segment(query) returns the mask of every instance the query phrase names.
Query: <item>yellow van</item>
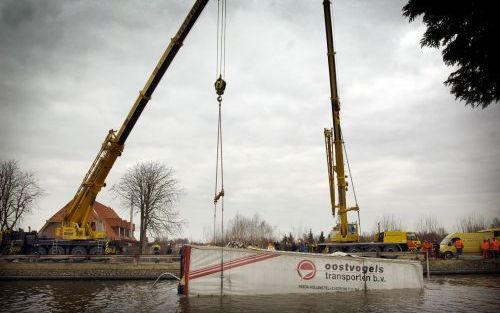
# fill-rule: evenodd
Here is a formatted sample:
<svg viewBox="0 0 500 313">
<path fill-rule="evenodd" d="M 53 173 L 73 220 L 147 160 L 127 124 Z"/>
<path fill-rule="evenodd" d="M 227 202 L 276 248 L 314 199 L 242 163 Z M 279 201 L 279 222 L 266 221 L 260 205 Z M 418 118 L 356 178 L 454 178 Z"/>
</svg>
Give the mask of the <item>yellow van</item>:
<svg viewBox="0 0 500 313">
<path fill-rule="evenodd" d="M 494 228 L 490 228 L 483 230 L 477 231 L 481 233 L 488 232 L 493 232 L 493 236 L 498 240 L 500 240 L 500 227 L 496 227 Z"/>
<path fill-rule="evenodd" d="M 494 237 L 494 231 L 479 231 L 481 232 L 463 233 L 452 233 L 448 235 L 441 241 L 440 246 L 440 254 L 447 258 L 452 258 L 456 254 L 456 250 L 454 245 L 455 239 L 456 241 L 459 237 L 462 241 L 464 246 L 462 253 L 481 253 L 480 246 L 484 239 L 488 240 Z"/>
</svg>

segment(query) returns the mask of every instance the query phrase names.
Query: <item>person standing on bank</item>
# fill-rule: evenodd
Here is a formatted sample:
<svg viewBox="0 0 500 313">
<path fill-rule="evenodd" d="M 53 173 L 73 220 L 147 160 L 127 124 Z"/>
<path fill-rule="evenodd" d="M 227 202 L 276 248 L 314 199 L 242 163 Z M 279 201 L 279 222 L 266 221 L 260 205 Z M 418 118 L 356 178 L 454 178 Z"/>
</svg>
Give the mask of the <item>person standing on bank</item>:
<svg viewBox="0 0 500 313">
<path fill-rule="evenodd" d="M 487 259 L 489 257 L 488 252 L 489 254 L 489 242 L 485 239 L 484 239 L 480 246 L 482 253 L 482 255 L 483 259 Z"/>
<path fill-rule="evenodd" d="M 496 238 L 492 238 L 492 239 L 489 244 L 489 251 L 491 258 L 495 259 L 497 254 L 496 251 L 498 247 L 498 244 Z"/>
<path fill-rule="evenodd" d="M 425 253 L 425 257 L 427 258 L 431 255 L 433 246 L 432 247 L 432 243 L 428 240 L 425 240 L 422 246 L 422 247 L 421 251 Z"/>
<path fill-rule="evenodd" d="M 433 242 L 433 246 L 434 254 L 435 259 L 438 259 L 440 256 L 440 245 L 436 240 Z"/>
<path fill-rule="evenodd" d="M 458 260 L 459 256 L 460 254 L 461 256 L 464 246 L 464 245 L 461 239 L 459 238 L 457 238 L 454 243 L 454 245 L 456 249 L 456 257 Z"/>
<path fill-rule="evenodd" d="M 499 257 L 500 253 L 500 242 L 494 238 L 493 237 L 492 243 L 493 241 L 494 248 L 494 252 L 493 256 L 495 259 Z"/>
</svg>

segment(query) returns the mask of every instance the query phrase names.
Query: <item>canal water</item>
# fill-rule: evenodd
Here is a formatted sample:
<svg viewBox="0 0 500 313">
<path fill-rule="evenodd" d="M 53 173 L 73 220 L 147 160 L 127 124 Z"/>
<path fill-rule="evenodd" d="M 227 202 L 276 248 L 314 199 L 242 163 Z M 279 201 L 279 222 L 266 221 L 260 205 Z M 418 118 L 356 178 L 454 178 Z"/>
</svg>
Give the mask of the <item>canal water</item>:
<svg viewBox="0 0 500 313">
<path fill-rule="evenodd" d="M 176 292 L 176 283 L 171 281 L 163 281 L 152 288 L 153 281 L 0 281 L 0 312 L 175 312 L 287 312 L 382 312 L 386 313 L 401 312 L 500 312 L 500 275 L 460 275 L 455 276 L 436 276 L 427 281 L 425 289 L 421 291 L 410 290 L 355 292 L 330 294 L 308 295 L 197 297 L 179 297 Z"/>
</svg>

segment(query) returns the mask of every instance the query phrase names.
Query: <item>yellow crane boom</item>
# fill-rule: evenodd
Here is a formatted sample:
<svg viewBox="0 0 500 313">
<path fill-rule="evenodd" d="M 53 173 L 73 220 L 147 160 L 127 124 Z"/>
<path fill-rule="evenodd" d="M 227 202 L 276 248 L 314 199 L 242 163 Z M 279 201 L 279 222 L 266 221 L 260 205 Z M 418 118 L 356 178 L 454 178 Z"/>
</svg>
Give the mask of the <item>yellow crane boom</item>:
<svg viewBox="0 0 500 313">
<path fill-rule="evenodd" d="M 331 241 L 348 242 L 354 242 L 358 241 L 358 235 L 357 224 L 348 224 L 347 212 L 360 209 L 356 207 L 350 208 L 347 207 L 346 194 L 347 186 L 344 165 L 343 145 L 340 122 L 340 103 L 338 95 L 337 84 L 335 58 L 335 54 L 333 46 L 333 38 L 332 25 L 329 0 L 324 0 L 323 4 L 325 20 L 329 74 L 333 128 L 324 130 L 328 169 L 330 194 L 332 210 L 333 216 L 338 211 L 339 221 L 339 225 L 336 226 L 331 236 Z M 337 190 L 334 189 L 336 184 Z M 335 183 L 335 175 L 337 179 Z M 337 200 L 335 192 L 337 193 Z"/>
<path fill-rule="evenodd" d="M 105 139 L 98 154 L 84 178 L 74 197 L 65 211 L 61 227 L 56 229 L 56 237 L 64 239 L 100 239 L 106 237 L 103 229 L 97 224 L 89 224 L 89 217 L 92 210 L 92 206 L 98 193 L 105 185 L 105 181 L 116 160 L 121 154 L 123 150 L 125 142 L 134 126 L 151 97 L 158 84 L 182 45 L 184 40 L 209 0 L 196 0 L 196 1 L 176 34 L 172 39 L 149 78 L 144 87 L 140 92 L 133 106 L 118 132 L 110 130 Z"/>
</svg>

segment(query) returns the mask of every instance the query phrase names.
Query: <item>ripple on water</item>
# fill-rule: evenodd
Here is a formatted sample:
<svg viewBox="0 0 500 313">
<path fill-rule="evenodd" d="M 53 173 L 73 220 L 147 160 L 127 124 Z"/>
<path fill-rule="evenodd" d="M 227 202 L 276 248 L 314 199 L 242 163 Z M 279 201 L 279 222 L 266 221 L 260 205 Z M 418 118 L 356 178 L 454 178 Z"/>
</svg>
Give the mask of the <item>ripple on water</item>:
<svg viewBox="0 0 500 313">
<path fill-rule="evenodd" d="M 152 289 L 152 281 L 0 281 L 0 294 L 1 312 L 118 312 L 274 312 L 306 312 L 373 312 L 377 313 L 408 312 L 482 312 L 500 312 L 500 302 L 498 295 L 500 288 L 500 275 L 468 275 L 443 277 L 436 276 L 426 283 L 424 290 L 403 290 L 337 293 L 333 294 L 261 296 L 205 297 L 184 297 L 176 295 L 176 282 L 162 281 Z"/>
</svg>

